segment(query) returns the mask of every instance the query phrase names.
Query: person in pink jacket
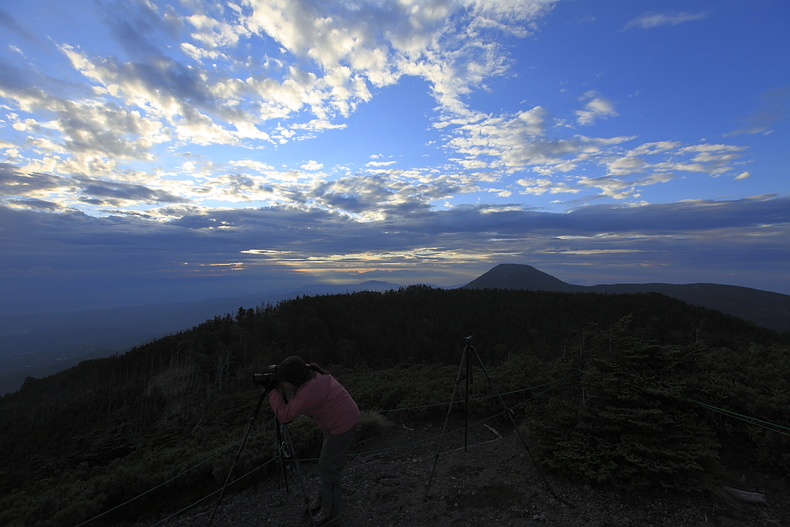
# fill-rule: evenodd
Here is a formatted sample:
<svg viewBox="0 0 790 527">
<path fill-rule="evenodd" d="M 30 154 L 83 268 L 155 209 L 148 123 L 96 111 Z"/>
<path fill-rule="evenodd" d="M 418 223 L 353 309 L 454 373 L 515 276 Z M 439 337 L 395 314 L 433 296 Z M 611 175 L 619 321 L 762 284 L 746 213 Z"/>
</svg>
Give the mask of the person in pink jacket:
<svg viewBox="0 0 790 527">
<path fill-rule="evenodd" d="M 286 359 L 276 367 L 276 376 L 282 388 L 269 391 L 269 402 L 279 422 L 288 423 L 298 416 L 305 415 L 324 430 L 324 440 L 319 460 L 320 488 L 316 498 L 310 504 L 313 522 L 316 527 L 320 527 L 338 519 L 341 497 L 341 478 L 360 413 L 358 406 L 342 385 L 325 370 L 315 364 L 308 364 L 300 357 L 293 356 Z M 286 403 L 279 390 L 283 389 L 294 392 L 290 400 Z"/>
</svg>

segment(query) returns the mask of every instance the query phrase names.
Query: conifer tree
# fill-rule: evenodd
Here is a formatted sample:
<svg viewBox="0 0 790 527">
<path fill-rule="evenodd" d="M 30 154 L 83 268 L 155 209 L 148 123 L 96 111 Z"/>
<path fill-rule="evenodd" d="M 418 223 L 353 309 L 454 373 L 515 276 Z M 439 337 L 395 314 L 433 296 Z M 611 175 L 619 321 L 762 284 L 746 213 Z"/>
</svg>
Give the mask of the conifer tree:
<svg viewBox="0 0 790 527">
<path fill-rule="evenodd" d="M 578 479 L 607 484 L 626 490 L 656 485 L 686 490 L 703 488 L 707 482 L 706 472 L 716 465 L 718 445 L 709 429 L 686 400 L 686 372 L 698 358 L 696 346 L 662 346 L 644 343 L 626 333 L 629 320 L 627 316 L 615 325 L 587 340 L 585 365 L 565 397 L 554 398 L 537 421 L 535 431 L 541 444 L 545 465 Z"/>
</svg>

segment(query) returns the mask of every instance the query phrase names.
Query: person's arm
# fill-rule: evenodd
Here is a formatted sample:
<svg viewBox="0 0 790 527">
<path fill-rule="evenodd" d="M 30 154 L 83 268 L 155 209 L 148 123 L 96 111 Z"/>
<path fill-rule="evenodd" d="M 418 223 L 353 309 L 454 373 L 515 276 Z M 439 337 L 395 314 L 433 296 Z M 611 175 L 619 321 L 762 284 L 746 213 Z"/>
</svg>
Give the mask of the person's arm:
<svg viewBox="0 0 790 527">
<path fill-rule="evenodd" d="M 288 403 L 284 401 L 282 396 L 278 390 L 274 390 L 269 393 L 269 398 L 270 404 L 278 421 L 284 423 L 289 423 L 298 416 L 307 413 L 315 404 L 311 397 L 310 385 L 305 385 L 297 391 Z"/>
</svg>

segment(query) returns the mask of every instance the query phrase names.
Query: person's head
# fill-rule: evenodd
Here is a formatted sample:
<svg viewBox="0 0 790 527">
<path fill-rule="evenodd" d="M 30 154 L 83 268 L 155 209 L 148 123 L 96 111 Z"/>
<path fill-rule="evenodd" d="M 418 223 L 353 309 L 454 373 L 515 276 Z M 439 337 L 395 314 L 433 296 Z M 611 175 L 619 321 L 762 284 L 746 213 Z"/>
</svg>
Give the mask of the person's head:
<svg viewBox="0 0 790 527">
<path fill-rule="evenodd" d="M 278 366 L 276 370 L 278 380 L 283 383 L 287 383 L 297 388 L 309 380 L 311 376 L 309 367 L 301 357 L 295 356 L 291 356 L 282 361 Z"/>
</svg>

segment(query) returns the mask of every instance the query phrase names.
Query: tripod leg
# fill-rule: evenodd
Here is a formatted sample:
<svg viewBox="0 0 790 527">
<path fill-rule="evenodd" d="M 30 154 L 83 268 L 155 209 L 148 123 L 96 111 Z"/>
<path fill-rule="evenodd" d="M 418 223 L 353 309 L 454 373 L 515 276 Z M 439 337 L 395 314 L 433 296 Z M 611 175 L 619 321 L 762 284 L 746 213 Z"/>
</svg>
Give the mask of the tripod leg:
<svg viewBox="0 0 790 527">
<path fill-rule="evenodd" d="M 285 462 L 283 454 L 283 442 L 281 428 L 281 424 L 275 420 L 275 461 L 279 464 L 280 471 L 278 474 L 278 489 L 279 491 L 281 478 L 284 480 L 286 492 L 289 492 L 289 487 L 287 475 L 285 467 Z"/>
<path fill-rule="evenodd" d="M 469 398 L 470 368 L 470 360 L 471 358 L 469 353 L 467 353 L 465 348 L 466 362 L 466 370 L 465 393 L 464 413 L 465 417 L 464 436 L 464 451 L 468 453 L 468 434 L 469 412 Z"/>
<path fill-rule="evenodd" d="M 464 350 L 456 378 L 453 391 L 450 402 L 440 437 L 438 446 L 429 480 L 427 484 L 424 500 L 427 501 L 431 483 L 435 472 L 448 422 L 461 378 L 461 373 L 463 370 L 465 363 L 468 364 L 466 347 Z M 467 370 L 467 376 L 468 374 L 468 368 Z"/>
<path fill-rule="evenodd" d="M 263 390 L 258 401 L 255 409 L 248 423 L 242 440 L 234 460 L 229 471 L 219 496 L 214 510 L 212 514 L 208 525 L 210 527 L 212 523 L 221 501 L 225 490 L 230 480 L 235 465 L 239 459 L 250 431 L 255 421 L 267 394 L 266 390 Z"/>
<path fill-rule="evenodd" d="M 523 445 L 536 469 L 540 474 L 548 492 L 556 498 L 560 499 L 553 492 L 543 472 L 536 462 L 525 440 L 521 434 L 516 423 L 510 408 L 508 408 L 501 396 L 496 386 L 488 373 L 486 368 L 482 360 L 476 350 L 472 346 L 472 351 L 476 357 L 486 378 L 495 392 L 497 397 L 515 430 L 516 433 Z"/>
<path fill-rule="evenodd" d="M 311 527 L 314 523 L 309 504 L 310 499 L 305 487 L 304 482 L 302 478 L 299 461 L 293 447 L 293 444 L 287 424 L 283 424 L 283 432 L 287 443 L 289 447 L 296 470 L 297 476 L 304 500 L 305 507 L 310 517 Z"/>
</svg>

